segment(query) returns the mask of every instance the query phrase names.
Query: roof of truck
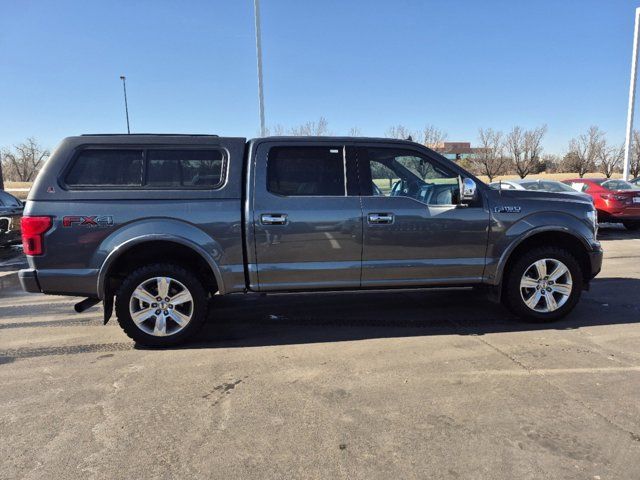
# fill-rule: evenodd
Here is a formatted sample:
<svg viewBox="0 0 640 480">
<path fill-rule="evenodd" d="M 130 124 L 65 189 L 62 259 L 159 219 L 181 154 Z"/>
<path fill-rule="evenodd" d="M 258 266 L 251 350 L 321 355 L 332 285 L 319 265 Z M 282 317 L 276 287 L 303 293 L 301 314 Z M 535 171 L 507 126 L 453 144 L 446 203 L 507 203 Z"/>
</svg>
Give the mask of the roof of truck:
<svg viewBox="0 0 640 480">
<path fill-rule="evenodd" d="M 248 139 L 244 137 L 225 137 L 214 134 L 191 134 L 169 133 L 136 133 L 132 134 L 112 133 L 97 133 L 66 137 L 65 141 L 77 145 L 90 143 L 113 144 L 119 143 L 130 144 L 141 144 L 152 143 L 161 141 L 165 143 L 169 142 L 179 144 L 186 144 L 191 142 L 200 143 L 211 141 L 218 142 L 229 140 L 240 140 L 244 142 L 257 143 L 268 141 L 288 142 L 295 143 L 313 142 L 330 143 L 335 142 L 342 143 L 353 142 L 376 143 L 401 143 L 409 145 L 416 145 L 416 142 L 409 140 L 375 137 L 324 136 L 277 136 L 259 137 Z"/>
<path fill-rule="evenodd" d="M 136 136 L 175 136 L 200 137 L 204 136 L 219 137 L 219 135 L 213 134 L 192 134 L 170 133 L 135 133 L 131 134 L 115 133 L 93 133 L 89 134 L 82 134 L 83 137 L 90 136 L 96 136 L 104 137 L 102 136 L 112 137 L 127 136 L 125 137 Z"/>
</svg>

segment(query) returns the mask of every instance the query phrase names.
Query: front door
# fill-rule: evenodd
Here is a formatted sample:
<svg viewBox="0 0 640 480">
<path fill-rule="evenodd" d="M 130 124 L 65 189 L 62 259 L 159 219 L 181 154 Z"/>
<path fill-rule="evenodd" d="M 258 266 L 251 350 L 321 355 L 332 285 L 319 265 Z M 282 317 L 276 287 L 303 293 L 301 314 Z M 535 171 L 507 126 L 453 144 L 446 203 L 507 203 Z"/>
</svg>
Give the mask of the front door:
<svg viewBox="0 0 640 480">
<path fill-rule="evenodd" d="M 347 168 L 347 146 L 338 144 L 302 142 L 298 146 L 271 144 L 263 144 L 257 156 L 255 167 L 253 218 L 258 283 L 260 291 L 279 290 L 358 288 L 360 284 L 362 241 L 362 214 L 359 196 L 350 194 L 349 189 L 357 190 L 355 168 Z"/>
<path fill-rule="evenodd" d="M 443 162 L 424 151 L 401 147 L 371 147 L 358 148 L 358 159 L 361 182 L 364 233 L 363 244 L 362 287 L 474 283 L 480 281 L 484 270 L 489 222 L 489 213 L 480 201 L 464 206 L 458 201 L 459 191 L 458 174 Z"/>
</svg>

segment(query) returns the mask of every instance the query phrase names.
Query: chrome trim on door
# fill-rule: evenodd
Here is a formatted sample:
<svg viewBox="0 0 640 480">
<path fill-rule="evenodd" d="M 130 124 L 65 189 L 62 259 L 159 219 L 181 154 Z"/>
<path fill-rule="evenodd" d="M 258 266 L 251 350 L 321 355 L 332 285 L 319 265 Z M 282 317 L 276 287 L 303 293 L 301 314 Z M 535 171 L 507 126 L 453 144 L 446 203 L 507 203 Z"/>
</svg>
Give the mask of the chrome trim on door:
<svg viewBox="0 0 640 480">
<path fill-rule="evenodd" d="M 287 221 L 287 214 L 261 214 L 261 223 L 264 225 L 285 225 Z"/>
<path fill-rule="evenodd" d="M 389 224 L 393 223 L 394 218 L 393 214 L 389 213 L 368 213 L 368 222 L 372 224 Z"/>
</svg>

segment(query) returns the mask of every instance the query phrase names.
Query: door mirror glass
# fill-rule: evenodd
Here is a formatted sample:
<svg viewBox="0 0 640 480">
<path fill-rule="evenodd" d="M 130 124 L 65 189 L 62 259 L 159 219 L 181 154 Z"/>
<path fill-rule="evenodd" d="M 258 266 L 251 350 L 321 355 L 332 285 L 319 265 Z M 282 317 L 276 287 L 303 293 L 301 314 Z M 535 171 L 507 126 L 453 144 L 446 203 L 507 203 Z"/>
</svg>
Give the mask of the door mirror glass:
<svg viewBox="0 0 640 480">
<path fill-rule="evenodd" d="M 460 196 L 461 202 L 466 203 L 471 202 L 475 200 L 477 195 L 477 187 L 475 181 L 469 178 L 463 178 L 461 181 L 461 185 L 460 190 L 461 194 Z"/>
</svg>

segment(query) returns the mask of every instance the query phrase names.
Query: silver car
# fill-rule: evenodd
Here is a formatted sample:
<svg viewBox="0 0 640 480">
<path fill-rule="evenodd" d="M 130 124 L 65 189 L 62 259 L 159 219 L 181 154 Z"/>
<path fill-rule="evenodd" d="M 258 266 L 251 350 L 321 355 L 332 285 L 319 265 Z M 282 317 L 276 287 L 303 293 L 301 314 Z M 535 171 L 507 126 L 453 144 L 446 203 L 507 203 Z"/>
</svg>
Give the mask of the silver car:
<svg viewBox="0 0 640 480">
<path fill-rule="evenodd" d="M 535 180 L 529 179 L 519 179 L 517 180 L 506 180 L 490 183 L 489 186 L 495 189 L 510 190 L 524 190 L 571 194 L 576 196 L 582 199 L 592 201 L 592 196 L 576 190 L 569 186 L 561 182 L 553 180 L 539 179 Z"/>
</svg>

